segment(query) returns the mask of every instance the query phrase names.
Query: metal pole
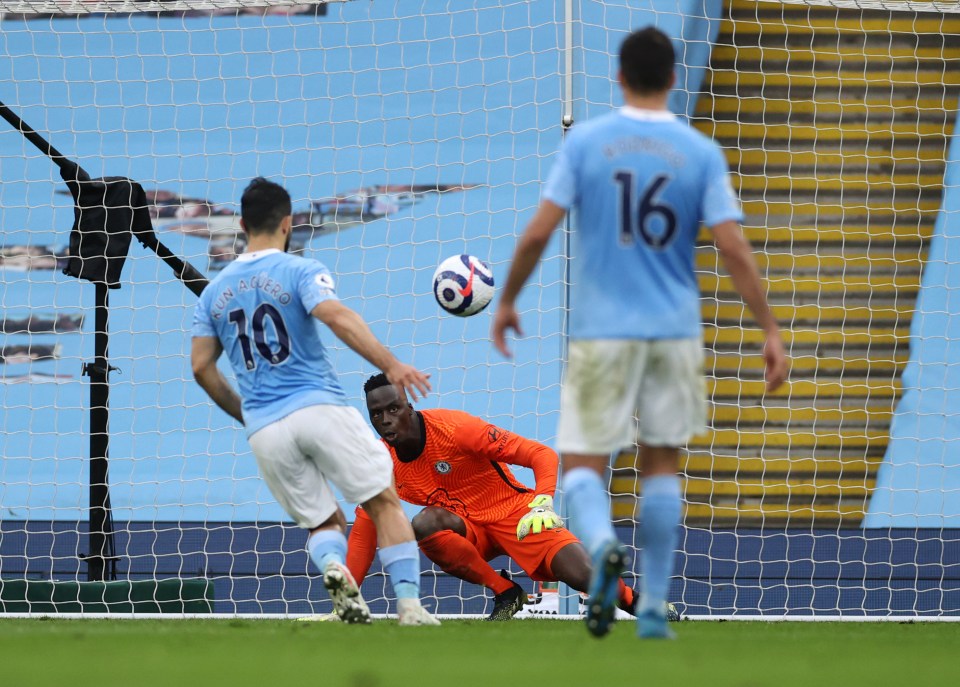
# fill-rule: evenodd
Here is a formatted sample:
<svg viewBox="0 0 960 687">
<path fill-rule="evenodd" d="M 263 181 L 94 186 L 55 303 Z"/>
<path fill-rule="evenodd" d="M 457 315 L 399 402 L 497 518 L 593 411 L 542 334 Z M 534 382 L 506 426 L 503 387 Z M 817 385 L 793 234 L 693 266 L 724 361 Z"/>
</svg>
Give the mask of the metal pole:
<svg viewBox="0 0 960 687">
<path fill-rule="evenodd" d="M 564 0 L 563 88 L 562 93 L 562 132 L 564 137 L 574 123 L 574 33 L 576 14 L 573 0 Z M 572 227 L 570 213 L 567 213 L 563 229 L 563 279 L 564 287 L 562 315 L 561 360 L 566 364 L 569 330 L 570 276 L 570 243 Z M 571 589 L 564 583 L 558 584 L 559 615 L 579 616 L 579 593 Z M 561 500 L 561 516 L 565 516 L 565 502 Z"/>
<path fill-rule="evenodd" d="M 562 123 L 564 135 L 573 124 L 574 120 L 574 96 L 573 92 L 574 86 L 574 33 L 575 11 L 573 0 L 564 0 L 564 44 L 563 48 L 564 58 L 564 67 L 562 101 Z"/>
<path fill-rule="evenodd" d="M 18 131 L 31 143 L 47 156 L 63 170 L 65 179 L 75 179 L 81 181 L 89 181 L 89 175 L 72 161 L 68 159 L 21 119 L 7 106 L 0 101 L 0 116 Z"/>
<path fill-rule="evenodd" d="M 90 454 L 89 477 L 89 552 L 86 557 L 88 581 L 116 580 L 116 561 L 109 489 L 108 458 L 109 436 L 109 365 L 108 361 L 109 323 L 109 289 L 106 283 L 97 281 L 95 311 L 95 363 L 84 365 L 84 374 L 90 378 Z"/>
<path fill-rule="evenodd" d="M 96 292 L 95 317 L 95 358 L 93 363 L 83 364 L 83 375 L 90 377 L 90 405 L 89 528 L 89 553 L 81 556 L 88 564 L 87 581 L 116 580 L 116 562 L 108 470 L 109 425 L 109 373 L 111 369 L 108 360 L 109 291 L 106 283 L 95 282 Z M 73 161 L 68 159 L 28 125 L 5 104 L 0 101 L 0 118 L 6 121 L 57 165 L 77 204 L 77 212 L 84 212 L 80 182 L 94 182 L 107 186 L 109 179 L 91 180 L 89 174 Z M 169 266 L 188 289 L 198 296 L 208 283 L 205 277 L 191 265 L 182 261 L 157 239 L 148 219 L 139 223 L 134 235 L 144 246 L 152 250 Z M 88 227 L 78 220 L 75 231 L 109 231 L 109 206 L 102 226 Z"/>
</svg>

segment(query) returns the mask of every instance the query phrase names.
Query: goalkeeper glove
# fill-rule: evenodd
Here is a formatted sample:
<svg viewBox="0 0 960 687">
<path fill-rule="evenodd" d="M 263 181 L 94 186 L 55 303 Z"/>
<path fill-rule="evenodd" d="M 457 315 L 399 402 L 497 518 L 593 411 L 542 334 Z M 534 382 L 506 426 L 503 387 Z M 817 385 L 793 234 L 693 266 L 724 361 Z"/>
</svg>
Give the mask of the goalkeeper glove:
<svg viewBox="0 0 960 687">
<path fill-rule="evenodd" d="M 553 508 L 553 498 L 548 495 L 537 495 L 528 505 L 531 511 L 520 519 L 517 526 L 517 540 L 521 541 L 530 534 L 540 534 L 544 529 L 549 530 L 562 526 L 562 521 Z"/>
</svg>

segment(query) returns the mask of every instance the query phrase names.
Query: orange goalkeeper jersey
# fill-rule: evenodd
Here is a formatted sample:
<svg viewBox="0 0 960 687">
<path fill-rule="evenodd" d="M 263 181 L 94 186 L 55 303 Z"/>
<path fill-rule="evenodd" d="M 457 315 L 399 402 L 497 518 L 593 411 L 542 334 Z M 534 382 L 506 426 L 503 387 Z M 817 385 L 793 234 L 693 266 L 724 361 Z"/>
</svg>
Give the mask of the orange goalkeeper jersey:
<svg viewBox="0 0 960 687">
<path fill-rule="evenodd" d="M 536 493 L 553 495 L 556 487 L 558 460 L 556 453 L 544 445 L 512 433 L 465 412 L 445 409 L 421 410 L 426 434 L 425 448 L 418 457 L 408 462 L 399 461 L 395 449 L 388 447 L 394 462 L 394 475 L 397 492 L 401 499 L 415 505 L 438 506 L 479 524 L 497 522 L 527 506 L 533 492 L 515 478 L 507 464 L 517 465 L 533 469 L 536 480 Z"/>
<path fill-rule="evenodd" d="M 517 480 L 509 469 L 508 463 L 533 469 L 536 481 L 535 493 L 554 495 L 559 464 L 556 453 L 544 445 L 517 435 L 461 411 L 437 409 L 420 411 L 426 435 L 425 447 L 419 457 L 407 462 L 400 461 L 394 449 L 388 446 L 393 461 L 396 489 L 401 499 L 415 505 L 442 507 L 477 525 L 492 524 L 509 518 L 516 519 L 526 512 L 533 492 Z M 349 539 L 347 563 L 358 584 L 363 581 L 375 556 L 378 536 L 373 521 L 359 505 Z"/>
</svg>

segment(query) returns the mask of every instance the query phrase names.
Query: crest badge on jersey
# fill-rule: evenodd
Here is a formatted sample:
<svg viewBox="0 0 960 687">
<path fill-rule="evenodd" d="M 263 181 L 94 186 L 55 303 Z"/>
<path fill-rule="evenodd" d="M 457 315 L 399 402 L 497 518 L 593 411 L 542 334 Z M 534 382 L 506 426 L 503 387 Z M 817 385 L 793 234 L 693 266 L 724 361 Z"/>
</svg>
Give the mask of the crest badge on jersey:
<svg viewBox="0 0 960 687">
<path fill-rule="evenodd" d="M 440 474 L 446 474 L 450 472 L 452 468 L 449 462 L 445 461 L 439 461 L 435 463 L 435 470 Z"/>
</svg>

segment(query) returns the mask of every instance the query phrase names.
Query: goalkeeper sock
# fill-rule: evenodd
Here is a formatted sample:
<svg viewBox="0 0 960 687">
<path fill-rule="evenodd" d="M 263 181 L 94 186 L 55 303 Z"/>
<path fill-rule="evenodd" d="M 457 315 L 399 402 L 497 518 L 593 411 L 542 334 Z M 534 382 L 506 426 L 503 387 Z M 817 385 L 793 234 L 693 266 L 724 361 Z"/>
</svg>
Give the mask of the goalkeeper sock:
<svg viewBox="0 0 960 687">
<path fill-rule="evenodd" d="M 659 614 L 663 613 L 673 569 L 675 550 L 678 542 L 681 511 L 680 481 L 676 475 L 657 475 L 643 480 L 640 519 L 640 533 L 642 540 L 642 592 L 639 613 L 652 610 Z"/>
<path fill-rule="evenodd" d="M 395 595 L 397 599 L 411 598 L 419 600 L 420 592 L 420 567 L 419 552 L 415 541 L 411 540 L 380 549 L 379 555 L 383 567 L 389 576 Z"/>
<path fill-rule="evenodd" d="M 569 515 L 570 530 L 582 541 L 592 559 L 605 544 L 617 540 L 610 518 L 610 504 L 603 480 L 597 472 L 588 468 L 576 468 L 564 474 L 562 483 Z"/>
<path fill-rule="evenodd" d="M 476 547 L 464 537 L 450 530 L 444 530 L 430 535 L 419 542 L 420 548 L 428 558 L 446 572 L 461 579 L 489 588 L 496 594 L 500 594 L 513 587 L 513 583 L 498 574 L 480 554 Z"/>
<path fill-rule="evenodd" d="M 636 599 L 634 590 L 630 587 L 621 579 L 619 582 L 618 597 L 618 607 L 623 610 L 629 613 L 633 613 Z"/>
<path fill-rule="evenodd" d="M 328 563 L 334 561 L 343 564 L 347 550 L 347 540 L 340 531 L 332 529 L 325 529 L 316 532 L 310 536 L 307 542 L 307 549 L 311 558 L 322 574 Z"/>
</svg>

